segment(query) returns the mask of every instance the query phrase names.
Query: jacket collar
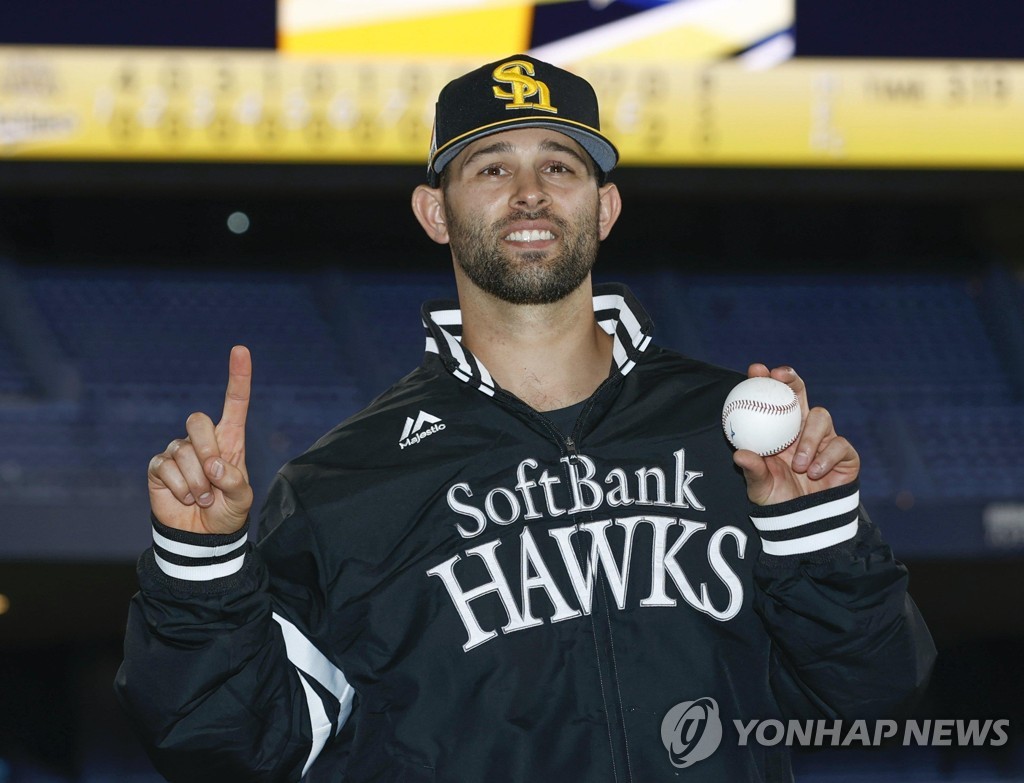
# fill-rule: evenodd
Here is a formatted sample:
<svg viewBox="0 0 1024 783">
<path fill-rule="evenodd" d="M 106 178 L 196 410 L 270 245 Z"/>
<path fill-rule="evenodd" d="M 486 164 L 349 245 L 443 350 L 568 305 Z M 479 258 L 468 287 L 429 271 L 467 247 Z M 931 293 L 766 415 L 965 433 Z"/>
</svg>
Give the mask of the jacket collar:
<svg viewBox="0 0 1024 783">
<path fill-rule="evenodd" d="M 650 343 L 653 324 L 649 316 L 628 288 L 623 284 L 609 283 L 594 286 L 593 304 L 596 321 L 606 332 L 614 337 L 613 356 L 616 367 L 622 375 L 629 373 Z M 439 355 L 446 368 L 458 379 L 477 388 L 491 397 L 499 387 L 483 364 L 466 348 L 462 346 L 462 317 L 457 302 L 450 300 L 430 300 L 422 306 L 423 323 L 426 329 L 426 352 Z"/>
</svg>

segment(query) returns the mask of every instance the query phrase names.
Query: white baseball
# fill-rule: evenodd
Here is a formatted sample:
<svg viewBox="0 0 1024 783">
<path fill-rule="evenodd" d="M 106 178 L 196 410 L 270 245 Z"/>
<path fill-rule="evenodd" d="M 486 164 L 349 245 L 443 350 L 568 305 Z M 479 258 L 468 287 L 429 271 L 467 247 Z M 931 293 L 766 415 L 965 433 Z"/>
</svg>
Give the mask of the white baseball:
<svg viewBox="0 0 1024 783">
<path fill-rule="evenodd" d="M 723 428 L 728 439 L 735 448 L 751 450 L 762 456 L 777 454 L 785 449 L 795 441 L 800 431 L 802 417 L 799 402 L 795 392 L 787 385 L 769 377 L 756 377 L 747 379 L 737 384 L 727 397 L 723 409 L 722 420 Z"/>
</svg>

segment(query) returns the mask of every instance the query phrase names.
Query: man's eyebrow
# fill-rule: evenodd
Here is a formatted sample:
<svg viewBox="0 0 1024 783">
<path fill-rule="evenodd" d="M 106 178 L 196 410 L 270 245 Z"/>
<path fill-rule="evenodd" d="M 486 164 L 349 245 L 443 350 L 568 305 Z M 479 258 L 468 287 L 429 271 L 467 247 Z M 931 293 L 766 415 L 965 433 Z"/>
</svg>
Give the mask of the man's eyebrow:
<svg viewBox="0 0 1024 783">
<path fill-rule="evenodd" d="M 496 142 L 476 150 L 463 161 L 462 168 L 467 168 L 477 157 L 490 155 L 498 153 L 509 153 L 514 149 L 513 145 L 506 141 L 496 141 Z"/>
<path fill-rule="evenodd" d="M 572 156 L 582 164 L 589 170 L 589 162 L 574 148 L 557 141 L 548 139 L 542 142 L 540 146 L 541 149 L 547 151 L 561 152 Z"/>
</svg>

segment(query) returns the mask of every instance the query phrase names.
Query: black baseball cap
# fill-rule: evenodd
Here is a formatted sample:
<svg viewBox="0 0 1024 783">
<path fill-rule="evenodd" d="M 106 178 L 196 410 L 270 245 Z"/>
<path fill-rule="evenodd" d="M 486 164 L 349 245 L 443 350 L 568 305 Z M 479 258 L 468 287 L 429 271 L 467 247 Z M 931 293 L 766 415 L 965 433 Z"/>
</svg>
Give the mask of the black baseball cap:
<svg viewBox="0 0 1024 783">
<path fill-rule="evenodd" d="M 436 105 L 433 131 L 426 179 L 433 188 L 438 185 L 440 172 L 469 143 L 486 135 L 522 127 L 541 127 L 553 129 L 572 138 L 582 146 L 596 163 L 601 181 L 618 162 L 618 149 L 600 132 L 599 109 L 596 94 L 591 84 L 580 76 L 524 54 L 517 54 L 485 65 L 451 81 L 441 90 Z"/>
</svg>

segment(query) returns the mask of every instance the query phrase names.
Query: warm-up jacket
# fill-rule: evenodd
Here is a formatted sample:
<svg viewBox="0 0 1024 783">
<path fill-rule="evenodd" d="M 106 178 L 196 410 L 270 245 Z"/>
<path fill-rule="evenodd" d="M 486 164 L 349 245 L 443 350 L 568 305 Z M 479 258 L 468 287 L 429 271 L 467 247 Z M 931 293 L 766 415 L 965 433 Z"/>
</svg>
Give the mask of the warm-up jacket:
<svg viewBox="0 0 1024 783">
<path fill-rule="evenodd" d="M 460 342 L 460 314 L 452 303 L 426 304 L 427 350 L 422 365 L 279 472 L 264 508 L 258 545 L 245 537 L 186 534 L 154 523 L 154 545 L 142 557 L 116 689 L 139 727 L 155 764 L 171 781 L 370 781 L 523 782 L 787 781 L 792 775 L 785 746 L 740 745 L 734 721 L 793 717 L 852 720 L 891 717 L 919 693 L 930 671 L 935 648 L 906 590 L 907 575 L 859 507 L 857 483 L 774 506 L 752 507 L 721 427 L 722 401 L 741 376 L 653 346 L 649 319 L 625 287 L 603 286 L 595 290 L 595 319 L 615 338 L 614 367 L 567 432 L 501 388 Z M 721 745 L 711 754 L 698 742 L 713 722 L 722 727 Z"/>
</svg>

